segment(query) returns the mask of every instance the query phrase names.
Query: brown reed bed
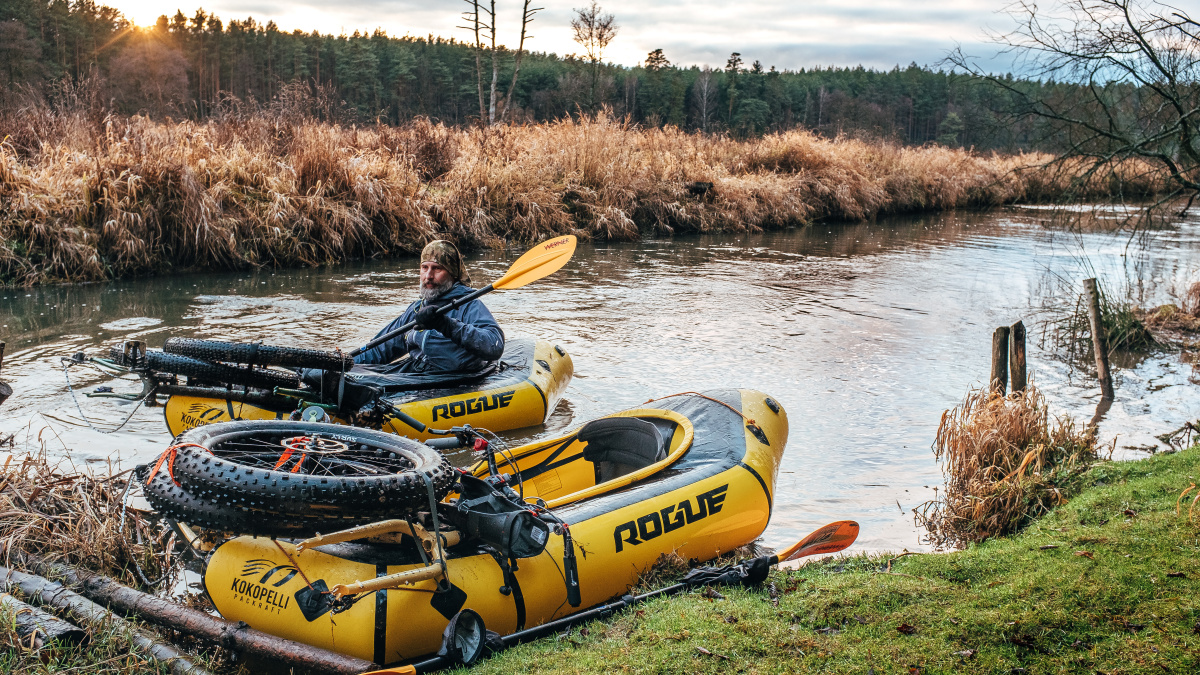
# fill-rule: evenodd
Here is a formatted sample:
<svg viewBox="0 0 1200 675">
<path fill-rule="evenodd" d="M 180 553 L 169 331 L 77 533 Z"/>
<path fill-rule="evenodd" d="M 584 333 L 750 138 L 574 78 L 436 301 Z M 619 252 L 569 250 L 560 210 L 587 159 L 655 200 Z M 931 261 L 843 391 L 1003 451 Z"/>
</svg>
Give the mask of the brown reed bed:
<svg viewBox="0 0 1200 675">
<path fill-rule="evenodd" d="M 987 155 L 938 146 L 914 147 L 844 138 L 830 140 L 798 129 L 748 141 L 633 125 L 606 115 L 525 126 L 450 128 L 421 118 L 401 127 L 349 127 L 317 122 L 283 108 L 229 113 L 207 122 L 114 117 L 81 103 L 66 111 L 36 104 L 0 118 L 0 284 L 22 286 L 49 282 L 90 281 L 179 270 L 234 269 L 261 266 L 313 266 L 357 258 L 411 253 L 436 236 L 450 238 L 467 248 L 504 246 L 569 232 L 586 238 L 632 240 L 644 233 L 751 231 L 809 223 L 818 219 L 866 220 L 881 215 L 1075 197 L 1091 200 L 1109 195 L 1112 177 L 1091 175 L 1043 155 Z M 1145 193 L 1156 191 L 1159 178 L 1129 164 L 1118 168 Z M 697 196 L 685 187 L 692 182 L 711 182 L 714 188 Z"/>
<path fill-rule="evenodd" d="M 1051 421 L 1044 397 L 1032 384 L 1025 391 L 1003 396 L 984 390 L 970 391 L 960 406 L 943 413 L 933 448 L 947 479 L 945 490 L 938 497 L 923 504 L 914 511 L 917 523 L 927 530 L 927 540 L 939 549 L 960 548 L 970 543 L 1014 533 L 1054 507 L 1067 502 L 1070 481 L 1098 458 L 1094 428 L 1079 428 L 1068 417 Z"/>
<path fill-rule="evenodd" d="M 128 471 L 102 478 L 78 469 L 65 460 L 52 463 L 44 452 L 23 455 L 0 452 L 0 558 L 5 566 L 11 566 L 25 553 L 47 561 L 66 563 L 112 576 L 132 586 L 153 589 L 169 587 L 180 567 L 173 553 L 175 534 L 164 524 L 122 506 L 131 475 Z"/>
</svg>

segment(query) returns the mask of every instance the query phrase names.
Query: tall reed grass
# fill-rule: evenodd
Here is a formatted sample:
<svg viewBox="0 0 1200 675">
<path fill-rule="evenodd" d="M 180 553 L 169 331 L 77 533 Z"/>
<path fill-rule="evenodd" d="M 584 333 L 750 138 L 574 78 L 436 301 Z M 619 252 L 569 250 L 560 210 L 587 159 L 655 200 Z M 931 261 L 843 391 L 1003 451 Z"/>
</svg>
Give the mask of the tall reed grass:
<svg viewBox="0 0 1200 675">
<path fill-rule="evenodd" d="M 1043 165 L 1051 158 L 1039 155 L 986 155 L 938 146 L 914 147 L 842 138 L 833 141 L 798 129 L 748 141 L 685 133 L 676 129 L 640 128 L 605 114 L 527 126 L 454 129 L 421 118 L 401 127 L 349 127 L 315 121 L 286 108 L 228 112 L 206 122 L 114 117 L 83 101 L 66 111 L 35 104 L 0 119 L 0 284 L 21 286 L 60 281 L 89 281 L 178 270 L 310 265 L 412 252 L 434 237 L 449 237 L 465 247 L 495 247 L 569 233 L 591 238 L 629 240 L 646 233 L 752 231 L 808 223 L 821 218 L 856 220 L 921 210 L 992 206 L 1022 200 L 1049 200 L 1069 193 L 1086 198 L 1108 195 L 1108 179 Z M 687 182 L 713 182 L 714 188 L 701 196 L 688 192 Z"/>
<path fill-rule="evenodd" d="M 914 510 L 917 523 L 926 529 L 929 542 L 939 549 L 959 547 L 1016 532 L 1033 519 L 1067 500 L 1066 484 L 1098 458 L 1093 429 L 1078 429 L 1070 419 L 1050 420 L 1044 396 L 1032 385 L 1024 391 L 1002 396 L 985 389 L 970 392 L 960 406 L 943 413 L 933 448 L 946 476 L 945 492 Z"/>
</svg>

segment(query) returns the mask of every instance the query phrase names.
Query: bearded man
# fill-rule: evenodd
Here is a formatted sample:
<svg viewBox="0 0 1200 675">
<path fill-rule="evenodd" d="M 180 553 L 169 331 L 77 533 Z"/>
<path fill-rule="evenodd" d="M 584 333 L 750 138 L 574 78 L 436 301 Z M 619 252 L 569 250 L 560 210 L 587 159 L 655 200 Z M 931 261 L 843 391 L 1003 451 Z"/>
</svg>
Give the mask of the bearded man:
<svg viewBox="0 0 1200 675">
<path fill-rule="evenodd" d="M 436 373 L 441 372 L 471 372 L 480 370 L 503 355 L 505 339 L 504 333 L 482 301 L 476 299 L 440 315 L 436 309 L 471 292 L 470 279 L 457 248 L 448 241 L 434 240 L 422 250 L 419 283 L 420 298 L 408 306 L 404 313 L 382 329 L 376 337 L 414 320 L 418 323 L 415 328 L 358 355 L 354 360 L 356 364 L 390 364 L 407 355 L 398 372 Z"/>
</svg>

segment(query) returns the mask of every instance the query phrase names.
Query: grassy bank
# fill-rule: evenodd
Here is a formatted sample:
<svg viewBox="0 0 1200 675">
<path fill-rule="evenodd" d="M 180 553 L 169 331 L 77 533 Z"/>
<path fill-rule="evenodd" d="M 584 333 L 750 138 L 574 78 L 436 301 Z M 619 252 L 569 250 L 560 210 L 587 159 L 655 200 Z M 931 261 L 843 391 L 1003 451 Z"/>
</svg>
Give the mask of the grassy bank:
<svg viewBox="0 0 1200 675">
<path fill-rule="evenodd" d="M 905 147 L 884 142 L 825 138 L 797 130 L 747 141 L 629 125 L 607 117 L 515 127 L 456 129 L 419 120 L 402 127 L 347 128 L 311 122 L 279 108 L 205 123 L 158 121 L 36 108 L 0 117 L 0 284 L 20 286 L 62 281 L 89 281 L 177 270 L 309 265 L 412 252 L 433 237 L 449 237 L 469 248 L 535 240 L 566 232 L 602 239 L 634 239 L 642 233 L 748 231 L 802 224 L 821 218 L 860 220 L 888 214 L 1076 197 L 1099 198 L 1109 195 L 1112 176 L 1080 178 L 1070 167 L 1037 168 L 1050 157 L 985 155 L 941 146 Z M 1126 194 L 1154 192 L 1155 178 L 1130 165 Z"/>
<path fill-rule="evenodd" d="M 1100 464 L 1083 476 L 1083 493 L 1014 537 L 994 540 L 948 555 L 883 556 L 830 560 L 795 570 L 774 572 L 763 589 L 721 589 L 722 599 L 698 593 L 657 601 L 577 629 L 568 636 L 532 643 L 488 659 L 475 673 L 590 672 L 908 673 L 1191 673 L 1200 667 L 1200 546 L 1197 519 L 1187 520 L 1193 489 L 1176 515 L 1176 498 L 1200 476 L 1200 447 L 1178 454 L 1152 457 L 1138 462 Z"/>
<path fill-rule="evenodd" d="M 1102 463 L 1076 478 L 1079 495 L 1032 523 L 1022 534 L 991 540 L 952 554 L 831 558 L 798 569 L 774 571 L 765 585 L 752 589 L 722 588 L 717 594 L 701 592 L 653 601 L 591 624 L 490 657 L 472 673 L 565 672 L 878 673 L 1188 673 L 1200 667 L 1200 509 L 1188 519 L 1194 489 L 1178 500 L 1200 473 L 1200 446 L 1181 453 L 1155 456 L 1138 462 Z M 81 478 L 66 482 L 35 458 L 16 474 L 10 465 L 6 508 L 15 513 L 0 522 L 5 551 L 26 549 L 118 576 L 137 587 L 143 573 L 130 562 L 139 557 L 145 574 L 160 575 L 169 561 L 150 543 L 117 557 L 91 555 L 61 538 L 71 531 L 117 549 L 132 547 L 106 525 L 79 526 L 94 519 L 87 508 L 79 508 L 74 494 L 108 493 L 102 485 Z M 49 656 L 19 650 L 1 616 L 0 666 L 5 672 L 34 673 L 75 669 L 118 674 L 153 671 L 143 656 L 130 656 L 124 636 L 96 633 L 90 646 Z M 217 649 L 217 672 L 239 672 Z M 99 524 L 120 521 L 97 506 Z"/>
</svg>

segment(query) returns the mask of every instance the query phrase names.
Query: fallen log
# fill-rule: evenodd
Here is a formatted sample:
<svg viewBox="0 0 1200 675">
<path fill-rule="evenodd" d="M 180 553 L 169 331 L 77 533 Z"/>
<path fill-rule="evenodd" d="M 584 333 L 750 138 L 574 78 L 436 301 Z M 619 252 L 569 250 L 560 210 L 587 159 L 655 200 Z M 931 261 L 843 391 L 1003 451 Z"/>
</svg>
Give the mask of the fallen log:
<svg viewBox="0 0 1200 675">
<path fill-rule="evenodd" d="M 27 648 L 37 650 L 57 644 L 75 645 L 87 639 L 87 633 L 77 626 L 32 606 L 6 593 L 0 593 L 0 608 L 11 614 L 14 627 L 21 643 Z"/>
<path fill-rule="evenodd" d="M 83 623 L 94 626 L 117 624 L 128 634 L 131 643 L 144 651 L 156 660 L 167 664 L 174 675 L 212 675 L 209 671 L 188 659 L 184 653 L 172 646 L 155 640 L 141 633 L 131 624 L 108 610 L 73 592 L 56 582 L 0 566 L 0 586 L 7 589 L 18 588 L 28 596 L 40 599 L 42 603 L 67 611 Z"/>
<path fill-rule="evenodd" d="M 229 649 L 246 652 L 294 668 L 333 675 L 355 675 L 382 667 L 372 662 L 343 655 L 302 643 L 277 637 L 251 628 L 243 622 L 232 623 L 194 609 L 135 590 L 107 577 L 59 565 L 54 565 L 25 556 L 25 563 L 40 573 L 64 579 L 68 583 L 81 589 L 82 593 L 93 600 L 196 637 L 213 641 Z"/>
</svg>

